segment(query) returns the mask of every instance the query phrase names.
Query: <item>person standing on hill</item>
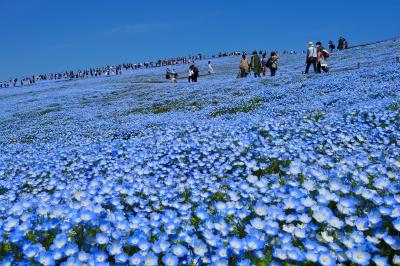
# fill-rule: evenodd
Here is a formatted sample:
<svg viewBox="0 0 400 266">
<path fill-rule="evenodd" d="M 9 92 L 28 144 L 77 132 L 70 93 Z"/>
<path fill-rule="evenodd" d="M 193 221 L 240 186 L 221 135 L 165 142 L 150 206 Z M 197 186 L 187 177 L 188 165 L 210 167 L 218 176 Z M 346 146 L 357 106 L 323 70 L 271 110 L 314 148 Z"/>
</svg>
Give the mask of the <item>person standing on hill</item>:
<svg viewBox="0 0 400 266">
<path fill-rule="evenodd" d="M 169 68 L 167 68 L 166 73 L 166 79 L 169 80 L 170 80 L 171 76 L 171 72 Z"/>
<path fill-rule="evenodd" d="M 262 65 L 261 67 L 261 62 L 260 58 L 257 53 L 257 51 L 254 51 L 252 56 L 251 59 L 251 69 L 254 73 L 254 75 L 257 79 L 257 77 L 262 77 L 260 76 Z"/>
<path fill-rule="evenodd" d="M 242 58 L 240 62 L 239 69 L 240 67 L 240 77 L 243 78 L 247 77 L 247 76 L 249 73 L 250 65 L 247 59 L 245 53 L 244 55 L 243 53 Z"/>
<path fill-rule="evenodd" d="M 263 53 L 261 62 L 262 64 L 262 75 L 265 76 L 266 76 L 267 70 L 268 68 L 267 64 L 268 60 L 266 57 L 266 53 Z"/>
<path fill-rule="evenodd" d="M 274 77 L 278 68 L 278 59 L 279 57 L 276 52 L 271 52 L 270 58 L 268 59 L 267 64 L 267 65 L 271 72 L 271 77 Z"/>
<path fill-rule="evenodd" d="M 192 80 L 193 82 L 197 82 L 198 80 L 199 74 L 199 70 L 197 66 L 196 65 L 192 65 L 193 67 L 193 73 Z"/>
<path fill-rule="evenodd" d="M 308 74 L 310 66 L 313 65 L 314 71 L 316 74 L 317 72 L 317 63 L 318 55 L 317 50 L 314 46 L 313 42 L 309 42 L 308 45 L 306 60 L 306 67 L 305 74 Z"/>
<path fill-rule="evenodd" d="M 332 53 L 336 47 L 331 39 L 329 42 L 329 45 L 330 53 Z"/>
<path fill-rule="evenodd" d="M 208 74 L 210 75 L 215 73 L 210 60 L 209 62 L 208 60 Z"/>
<path fill-rule="evenodd" d="M 337 47 L 339 51 L 340 49 L 340 51 L 344 49 L 345 49 L 345 42 L 346 40 L 342 37 L 340 37 L 338 41 L 338 45 Z"/>
<path fill-rule="evenodd" d="M 188 81 L 189 83 L 192 82 L 194 73 L 193 69 L 193 65 L 192 64 L 189 68 L 188 75 Z"/>
<path fill-rule="evenodd" d="M 326 52 L 327 52 L 322 45 L 321 41 L 316 43 L 317 47 L 317 56 L 318 54 L 317 63 L 317 71 L 320 75 L 321 71 L 321 68 L 324 72 L 328 72 L 328 66 L 326 60 L 327 56 L 328 56 Z"/>
</svg>

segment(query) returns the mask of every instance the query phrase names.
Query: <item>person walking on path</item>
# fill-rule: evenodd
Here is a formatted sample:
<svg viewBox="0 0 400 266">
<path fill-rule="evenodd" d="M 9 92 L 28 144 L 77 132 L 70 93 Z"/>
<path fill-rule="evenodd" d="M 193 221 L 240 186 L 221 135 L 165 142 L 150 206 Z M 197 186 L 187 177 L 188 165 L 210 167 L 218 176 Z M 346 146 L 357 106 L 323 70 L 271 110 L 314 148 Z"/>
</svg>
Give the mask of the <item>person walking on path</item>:
<svg viewBox="0 0 400 266">
<path fill-rule="evenodd" d="M 250 63 L 251 69 L 254 73 L 254 77 L 257 78 L 261 78 L 261 74 L 260 76 L 261 70 L 261 62 L 260 58 L 257 53 L 257 51 L 253 51 L 253 57 L 252 55 Z"/>
<path fill-rule="evenodd" d="M 245 53 L 244 55 L 243 53 L 242 58 L 240 62 L 239 69 L 240 67 L 240 78 L 244 78 L 248 76 L 250 68 L 250 65 L 247 59 Z"/>
<path fill-rule="evenodd" d="M 314 71 L 316 74 L 317 72 L 317 63 L 318 55 L 317 50 L 314 46 L 313 42 L 309 42 L 308 45 L 306 60 L 306 67 L 305 74 L 308 74 L 310 66 L 313 65 Z"/>
<path fill-rule="evenodd" d="M 278 68 L 278 61 L 279 57 L 276 52 L 271 52 L 270 58 L 268 59 L 267 64 L 267 65 L 271 72 L 271 77 L 274 77 Z"/>
<path fill-rule="evenodd" d="M 210 75 L 215 73 L 210 60 L 209 62 L 208 60 L 208 74 Z"/>
<path fill-rule="evenodd" d="M 328 72 L 328 67 L 326 59 L 328 55 L 327 51 L 323 47 L 321 42 L 318 42 L 316 43 L 317 47 L 317 56 L 318 54 L 317 63 L 317 71 L 320 75 L 321 71 L 321 68 L 324 72 Z"/>
</svg>

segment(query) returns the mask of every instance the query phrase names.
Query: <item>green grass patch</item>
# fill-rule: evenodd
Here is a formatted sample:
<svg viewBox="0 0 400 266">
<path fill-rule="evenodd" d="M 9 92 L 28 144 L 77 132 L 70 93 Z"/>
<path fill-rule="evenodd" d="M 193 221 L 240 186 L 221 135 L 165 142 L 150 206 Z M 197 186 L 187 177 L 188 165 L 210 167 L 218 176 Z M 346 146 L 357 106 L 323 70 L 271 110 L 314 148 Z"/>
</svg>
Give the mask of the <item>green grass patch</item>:
<svg viewBox="0 0 400 266">
<path fill-rule="evenodd" d="M 252 99 L 246 103 L 242 105 L 234 107 L 229 107 L 223 108 L 211 113 L 210 116 L 214 118 L 216 117 L 225 115 L 230 114 L 230 115 L 234 114 L 243 113 L 247 113 L 259 108 L 260 108 L 265 101 L 265 98 L 259 97 Z"/>
</svg>

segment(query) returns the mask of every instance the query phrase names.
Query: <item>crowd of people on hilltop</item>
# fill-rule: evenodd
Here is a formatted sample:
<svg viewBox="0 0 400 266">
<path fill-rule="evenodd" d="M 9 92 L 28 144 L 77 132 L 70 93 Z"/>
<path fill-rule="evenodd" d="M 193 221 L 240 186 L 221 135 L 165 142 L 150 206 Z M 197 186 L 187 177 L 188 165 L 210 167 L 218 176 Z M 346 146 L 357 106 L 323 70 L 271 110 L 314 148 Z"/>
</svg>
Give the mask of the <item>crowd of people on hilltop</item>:
<svg viewBox="0 0 400 266">
<path fill-rule="evenodd" d="M 181 57 L 134 64 L 122 64 L 115 66 L 109 66 L 98 68 L 91 68 L 87 70 L 70 71 L 25 77 L 21 79 L 15 78 L 6 81 L 0 82 L 0 88 L 19 87 L 32 85 L 39 81 L 56 80 L 63 80 L 80 79 L 92 77 L 121 75 L 123 71 L 134 70 L 145 68 L 151 68 L 184 64 L 190 64 L 188 79 L 189 82 L 198 82 L 199 70 L 194 61 L 205 59 L 202 53 L 194 56 Z M 243 78 L 248 76 L 250 72 L 253 72 L 255 77 L 266 76 L 269 70 L 271 76 L 275 76 L 278 69 L 278 62 L 279 56 L 277 52 L 271 52 L 267 57 L 267 52 L 260 50 L 259 52 L 254 51 L 251 56 L 250 61 L 248 61 L 246 52 L 226 52 L 211 56 L 213 58 L 217 58 L 242 55 L 239 67 L 238 78 Z M 332 41 L 329 41 L 329 51 L 324 48 L 321 42 L 317 42 L 315 47 L 313 42 L 308 43 L 307 51 L 303 51 L 306 55 L 306 68 L 305 73 L 307 74 L 312 64 L 315 73 L 328 72 L 328 68 L 327 59 L 335 49 L 342 50 L 350 48 L 346 38 L 339 37 L 337 48 Z M 174 69 L 167 68 L 166 79 L 177 82 L 178 74 Z M 208 74 L 213 74 L 214 70 L 209 60 L 208 65 Z M 284 50 L 282 54 L 297 54 L 297 52 Z"/>
<path fill-rule="evenodd" d="M 278 69 L 278 61 L 279 57 L 277 52 L 271 52 L 269 57 L 267 59 L 267 53 L 260 51 L 258 54 L 256 50 L 252 54 L 250 62 L 248 61 L 246 53 L 243 53 L 239 66 L 239 71 L 238 78 L 244 78 L 248 76 L 250 72 L 253 72 L 256 78 L 267 75 L 268 69 L 270 72 L 272 77 L 275 76 Z M 314 46 L 314 42 L 309 42 L 307 49 L 304 53 L 306 54 L 306 68 L 304 74 L 309 74 L 309 69 L 312 65 L 315 73 L 319 74 L 323 71 L 328 73 L 329 69 L 327 61 L 331 54 L 336 48 L 332 41 L 329 41 L 329 51 L 323 47 L 322 43 L 319 40 Z M 340 50 L 348 49 L 349 45 L 346 39 L 340 36 L 337 49 Z M 297 54 L 291 50 L 291 52 L 283 51 L 291 54 Z"/>
<path fill-rule="evenodd" d="M 97 68 L 91 68 L 87 70 L 69 71 L 37 75 L 21 78 L 12 78 L 8 80 L 0 82 L 0 88 L 19 87 L 32 85 L 39 81 L 60 80 L 82 79 L 84 78 L 106 76 L 112 76 L 121 75 L 123 71 L 134 70 L 146 68 L 151 68 L 177 65 L 184 64 L 193 64 L 195 61 L 204 59 L 203 55 L 200 52 L 198 55 L 158 60 L 149 62 L 135 63 L 126 63 L 115 66 L 108 66 Z M 221 53 L 211 56 L 214 58 L 237 55 L 237 52 Z"/>
<path fill-rule="evenodd" d="M 272 75 L 270 76 L 275 76 L 278 68 L 278 61 L 279 57 L 277 52 L 271 52 L 269 57 L 267 58 L 267 52 L 261 52 L 257 53 L 257 51 L 253 51 L 253 52 L 249 63 L 246 53 L 243 53 L 239 66 L 238 78 L 244 78 L 248 76 L 251 70 L 254 74 L 254 77 L 258 78 L 262 76 L 266 76 L 269 69 Z"/>
</svg>

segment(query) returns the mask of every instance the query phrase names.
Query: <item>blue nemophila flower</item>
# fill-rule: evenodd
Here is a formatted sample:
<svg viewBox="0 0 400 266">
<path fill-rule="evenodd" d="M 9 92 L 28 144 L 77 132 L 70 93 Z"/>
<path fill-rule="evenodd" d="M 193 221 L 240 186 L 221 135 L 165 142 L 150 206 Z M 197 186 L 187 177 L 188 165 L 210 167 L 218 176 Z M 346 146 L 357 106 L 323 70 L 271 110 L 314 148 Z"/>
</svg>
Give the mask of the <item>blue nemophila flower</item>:
<svg viewBox="0 0 400 266">
<path fill-rule="evenodd" d="M 55 262 L 53 258 L 51 253 L 47 252 L 43 252 L 38 256 L 37 261 L 41 264 L 45 266 L 50 266 L 55 265 Z"/>
<path fill-rule="evenodd" d="M 97 250 L 92 253 L 94 257 L 95 262 L 97 263 L 101 263 L 106 261 L 108 257 L 107 253 L 102 250 Z"/>
<path fill-rule="evenodd" d="M 117 242 L 113 242 L 112 244 L 107 247 L 107 249 L 110 255 L 114 256 L 122 253 L 123 252 L 123 248 L 121 244 Z"/>
<path fill-rule="evenodd" d="M 372 260 L 377 266 L 387 266 L 389 265 L 388 261 L 386 257 L 378 256 L 380 255 L 375 255 Z"/>
<path fill-rule="evenodd" d="M 168 253 L 164 257 L 163 255 L 162 261 L 164 264 L 165 265 L 170 266 L 174 266 L 178 265 L 179 260 L 177 259 L 179 258 L 173 255 Z"/>
<path fill-rule="evenodd" d="M 141 265 L 141 264 L 144 259 L 144 257 L 139 253 L 135 253 L 134 255 L 129 258 L 129 263 L 132 265 Z"/>
<path fill-rule="evenodd" d="M 178 244 L 171 247 L 171 249 L 172 253 L 176 256 L 178 257 L 182 257 L 186 255 L 188 251 L 186 247 L 180 244 Z"/>
<path fill-rule="evenodd" d="M 267 205 L 265 205 L 265 204 L 261 202 L 257 202 L 254 207 L 254 210 L 257 215 L 261 216 L 265 216 L 267 213 Z"/>
<path fill-rule="evenodd" d="M 25 256 L 29 258 L 33 258 L 39 255 L 39 253 L 43 248 L 41 246 L 37 245 L 31 245 L 25 249 L 24 250 L 23 252 Z"/>
<path fill-rule="evenodd" d="M 151 253 L 149 253 L 145 256 L 143 260 L 143 264 L 146 266 L 154 266 L 158 265 L 158 257 L 154 254 L 150 252 Z"/>
<path fill-rule="evenodd" d="M 329 222 L 333 214 L 331 210 L 328 208 L 324 206 L 319 206 L 315 208 L 314 207 L 313 213 L 313 217 L 316 221 L 320 223 Z"/>
<path fill-rule="evenodd" d="M 354 263 L 361 265 L 369 265 L 370 263 L 371 255 L 367 252 L 363 250 L 359 249 L 352 249 L 347 252 L 346 252 L 349 259 Z"/>
<path fill-rule="evenodd" d="M 318 261 L 321 265 L 326 266 L 331 266 L 336 265 L 336 261 L 332 255 L 328 252 L 321 252 L 318 257 Z"/>
<path fill-rule="evenodd" d="M 77 256 L 78 260 L 83 263 L 88 261 L 90 257 L 91 256 L 87 253 L 83 251 L 80 251 Z"/>
<path fill-rule="evenodd" d="M 104 245 L 108 243 L 109 239 L 108 236 L 102 233 L 97 233 L 95 237 L 96 243 L 100 245 Z"/>
<path fill-rule="evenodd" d="M 77 245 L 73 243 L 69 243 L 71 244 L 66 245 L 64 249 L 64 252 L 67 257 L 71 256 L 77 253 L 78 251 L 79 253 L 79 249 Z"/>
<path fill-rule="evenodd" d="M 129 257 L 126 253 L 120 253 L 116 255 L 115 258 L 115 262 L 118 263 L 126 263 L 128 261 Z"/>
</svg>

